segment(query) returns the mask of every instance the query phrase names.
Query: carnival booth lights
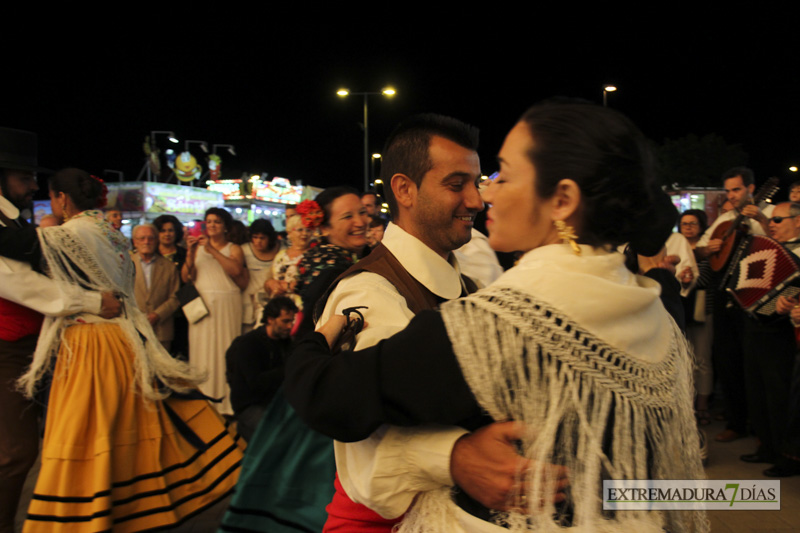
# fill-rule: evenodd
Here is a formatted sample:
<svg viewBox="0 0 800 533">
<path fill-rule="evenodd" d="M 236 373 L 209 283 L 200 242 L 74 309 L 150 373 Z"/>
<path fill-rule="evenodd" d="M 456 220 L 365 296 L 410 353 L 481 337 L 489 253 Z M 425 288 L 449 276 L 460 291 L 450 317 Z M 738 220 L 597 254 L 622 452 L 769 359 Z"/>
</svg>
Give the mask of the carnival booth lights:
<svg viewBox="0 0 800 533">
<path fill-rule="evenodd" d="M 248 225 L 258 218 L 266 218 L 272 223 L 276 230 L 281 231 L 285 228 L 285 209 L 287 205 L 295 205 L 308 198 L 313 198 L 321 189 L 314 187 L 299 185 L 292 185 L 288 179 L 280 177 L 275 177 L 268 181 L 261 176 L 255 175 L 249 178 L 208 180 L 207 184 L 208 190 L 220 193 L 224 199 L 224 205 L 232 214 L 234 218 L 243 222 Z"/>
<path fill-rule="evenodd" d="M 123 233 L 130 237 L 130 229 L 139 223 L 151 222 L 157 217 L 164 214 L 173 215 L 183 223 L 202 219 L 206 210 L 212 207 L 224 207 L 224 199 L 221 193 L 203 188 L 153 182 L 123 182 L 119 183 L 107 183 L 108 191 L 108 203 L 105 209 L 118 208 L 123 213 Z"/>
</svg>

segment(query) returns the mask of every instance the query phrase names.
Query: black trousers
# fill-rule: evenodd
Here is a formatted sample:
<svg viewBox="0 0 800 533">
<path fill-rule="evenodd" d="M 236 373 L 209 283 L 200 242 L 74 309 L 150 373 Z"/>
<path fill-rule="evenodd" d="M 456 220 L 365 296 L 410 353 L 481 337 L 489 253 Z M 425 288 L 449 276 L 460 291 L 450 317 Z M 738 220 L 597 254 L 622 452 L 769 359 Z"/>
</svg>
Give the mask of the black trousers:
<svg viewBox="0 0 800 533">
<path fill-rule="evenodd" d="M 38 455 L 39 440 L 38 427 L 39 410 L 35 404 L 22 396 L 15 388 L 15 382 L 29 366 L 36 344 L 38 335 L 31 335 L 14 342 L 0 340 L 0 533 L 13 533 L 14 520 L 21 492 L 28 472 L 35 462 Z"/>
<path fill-rule="evenodd" d="M 796 343 L 793 328 L 787 318 L 765 325 L 747 317 L 744 324 L 745 382 L 747 393 L 749 418 L 754 432 L 761 442 L 758 452 L 763 455 L 771 456 L 777 459 L 785 439 L 789 414 L 791 380 L 796 348 Z"/>
<path fill-rule="evenodd" d="M 747 433 L 748 427 L 748 407 L 744 373 L 743 334 L 745 315 L 739 308 L 727 307 L 728 295 L 719 291 L 714 295 L 712 357 L 714 369 L 714 374 L 718 377 L 724 398 L 727 424 L 726 428 L 741 434 Z"/>
</svg>

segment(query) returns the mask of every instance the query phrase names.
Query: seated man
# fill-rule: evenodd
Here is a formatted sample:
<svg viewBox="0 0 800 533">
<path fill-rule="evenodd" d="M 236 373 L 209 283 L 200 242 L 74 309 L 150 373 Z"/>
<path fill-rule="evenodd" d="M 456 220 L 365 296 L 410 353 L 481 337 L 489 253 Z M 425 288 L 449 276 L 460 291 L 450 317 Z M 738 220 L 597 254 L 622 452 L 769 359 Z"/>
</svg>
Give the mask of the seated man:
<svg viewBox="0 0 800 533">
<path fill-rule="evenodd" d="M 226 376 L 231 392 L 231 401 L 239 432 L 245 440 L 250 440 L 267 407 L 282 383 L 284 370 L 284 362 L 289 353 L 291 345 L 290 334 L 298 308 L 289 297 L 277 297 L 270 300 L 264 308 L 261 326 L 235 339 L 226 352 Z"/>
</svg>

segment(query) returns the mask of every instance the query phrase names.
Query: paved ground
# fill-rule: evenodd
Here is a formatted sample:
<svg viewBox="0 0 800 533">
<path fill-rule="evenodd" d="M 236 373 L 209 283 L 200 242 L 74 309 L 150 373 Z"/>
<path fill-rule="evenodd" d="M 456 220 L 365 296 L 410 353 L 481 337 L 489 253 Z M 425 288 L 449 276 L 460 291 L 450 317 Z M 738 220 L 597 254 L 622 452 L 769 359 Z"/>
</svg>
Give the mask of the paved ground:
<svg viewBox="0 0 800 533">
<path fill-rule="evenodd" d="M 800 476 L 781 479 L 781 511 L 715 511 L 709 513 L 713 533 L 795 533 L 800 531 Z M 706 472 L 709 479 L 770 479 L 762 476 L 762 471 L 771 465 L 750 464 L 738 460 L 740 455 L 754 452 L 756 448 L 755 438 L 747 438 L 728 443 L 718 443 L 712 438 L 723 429 L 723 422 L 716 421 L 711 425 L 706 427 L 709 443 L 709 459 Z M 228 504 L 226 499 L 174 531 L 181 533 L 210 533 L 215 532 Z M 38 469 L 38 463 L 29 476 L 17 519 L 18 531 L 21 531 L 23 511 L 27 506 Z"/>
</svg>

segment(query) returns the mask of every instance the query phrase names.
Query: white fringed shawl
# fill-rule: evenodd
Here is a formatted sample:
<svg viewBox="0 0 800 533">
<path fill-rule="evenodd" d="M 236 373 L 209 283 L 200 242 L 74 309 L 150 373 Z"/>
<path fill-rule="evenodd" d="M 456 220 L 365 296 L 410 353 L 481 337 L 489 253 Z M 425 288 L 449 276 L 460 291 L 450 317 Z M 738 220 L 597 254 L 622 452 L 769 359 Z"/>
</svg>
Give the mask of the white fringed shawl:
<svg viewBox="0 0 800 533">
<path fill-rule="evenodd" d="M 95 291 L 112 291 L 119 295 L 123 306 L 123 316 L 106 322 L 119 324 L 135 356 L 136 379 L 143 394 L 151 400 L 167 397 L 169 391 L 158 387 L 156 379 L 169 388 L 180 391 L 190 390 L 200 379 L 187 364 L 171 357 L 158 340 L 144 313 L 139 310 L 134 299 L 134 266 L 128 251 L 129 245 L 127 239 L 103 220 L 100 211 L 85 211 L 60 226 L 39 228 L 38 232 L 48 275 L 56 280 L 71 282 Z M 29 397 L 33 396 L 36 386 L 50 367 L 51 361 L 58 353 L 66 328 L 72 324 L 102 322 L 102 318 L 93 315 L 82 314 L 66 317 L 45 317 L 31 366 L 19 381 L 20 388 Z"/>
<path fill-rule="evenodd" d="M 480 404 L 495 420 L 522 420 L 530 434 L 522 443 L 522 453 L 541 464 L 556 463 L 569 467 L 571 505 L 574 511 L 571 531 L 678 531 L 707 530 L 708 524 L 702 511 L 602 513 L 602 479 L 704 479 L 692 406 L 692 354 L 682 334 L 658 300 L 658 288 L 652 280 L 631 275 L 624 267 L 621 255 L 585 247 L 581 257 L 573 256 L 568 247 L 556 245 L 532 251 L 492 286 L 469 297 L 443 304 L 442 315 L 465 378 Z M 400 532 L 454 531 L 455 509 L 447 489 L 421 495 L 401 525 Z M 556 507 L 549 503 L 540 507 L 532 503 L 528 514 L 500 513 L 495 520 L 508 524 L 511 531 L 553 531 L 561 528 L 554 519 Z M 528 502 L 551 501 L 555 482 L 533 468 L 524 474 L 529 483 Z M 604 433 L 611 422 L 611 449 L 603 448 Z"/>
</svg>

